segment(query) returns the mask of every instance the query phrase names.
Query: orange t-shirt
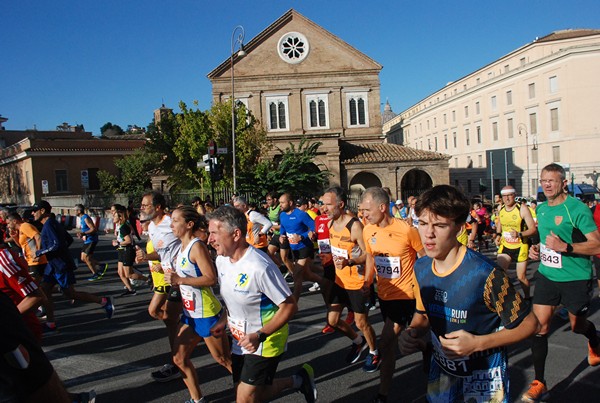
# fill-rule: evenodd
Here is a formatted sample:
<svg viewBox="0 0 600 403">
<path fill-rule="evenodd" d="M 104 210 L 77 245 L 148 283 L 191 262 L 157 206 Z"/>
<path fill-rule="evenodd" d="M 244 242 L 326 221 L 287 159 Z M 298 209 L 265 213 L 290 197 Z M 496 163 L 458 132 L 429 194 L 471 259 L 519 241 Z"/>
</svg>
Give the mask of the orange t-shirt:
<svg viewBox="0 0 600 403">
<path fill-rule="evenodd" d="M 19 230 L 19 242 L 28 265 L 32 266 L 42 264 L 46 264 L 47 260 L 44 255 L 40 256 L 36 261 L 36 251 L 38 250 L 34 236 L 41 234 L 32 224 L 26 223 L 21 223 Z"/>
<path fill-rule="evenodd" d="M 383 300 L 415 299 L 413 268 L 417 257 L 417 251 L 421 251 L 423 247 L 417 229 L 400 219 L 393 219 L 391 224 L 383 228 L 376 225 L 368 224 L 363 231 L 363 235 L 367 252 L 374 258 L 375 270 L 377 277 L 378 297 Z"/>
<path fill-rule="evenodd" d="M 356 218 L 352 218 L 342 230 L 338 232 L 334 229 L 333 225 L 329 227 L 329 233 L 331 252 L 334 259 L 337 257 L 348 259 L 356 258 L 363 254 L 356 242 L 352 241 L 350 229 L 355 222 L 359 222 Z M 364 274 L 358 270 L 363 267 L 357 265 L 352 266 L 346 266 L 340 269 L 335 269 L 335 283 L 339 286 L 347 290 L 358 290 L 362 288 L 364 284 Z"/>
</svg>

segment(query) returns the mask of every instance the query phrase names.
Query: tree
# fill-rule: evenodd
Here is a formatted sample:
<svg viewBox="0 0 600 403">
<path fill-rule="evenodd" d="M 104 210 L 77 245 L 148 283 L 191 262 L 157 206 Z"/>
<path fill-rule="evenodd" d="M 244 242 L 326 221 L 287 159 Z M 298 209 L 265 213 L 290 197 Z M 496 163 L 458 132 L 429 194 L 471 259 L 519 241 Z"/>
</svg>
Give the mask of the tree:
<svg viewBox="0 0 600 403">
<path fill-rule="evenodd" d="M 130 197 L 140 197 L 146 189 L 150 188 L 151 182 L 151 178 L 156 171 L 162 157 L 160 154 L 150 152 L 140 149 L 133 154 L 115 160 L 115 165 L 119 170 L 119 174 L 115 175 L 103 170 L 98 171 L 98 175 L 101 190 L 107 194 L 114 194 L 121 193 L 126 194 Z"/>
<path fill-rule="evenodd" d="M 122 135 L 125 133 L 121 127 L 117 125 L 112 124 L 111 122 L 106 122 L 100 129 L 100 131 L 101 135 L 105 136 L 110 135 Z"/>
<path fill-rule="evenodd" d="M 263 194 L 270 192 L 279 193 L 288 192 L 298 196 L 312 196 L 322 191 L 328 183 L 331 173 L 326 170 L 320 170 L 314 162 L 318 149 L 322 143 L 318 142 L 310 143 L 306 138 L 302 138 L 297 147 L 292 143 L 284 150 L 278 149 L 282 154 L 273 160 L 262 160 L 253 171 L 244 171 L 241 176 L 241 183 L 240 190 L 244 192 L 259 192 Z"/>
</svg>

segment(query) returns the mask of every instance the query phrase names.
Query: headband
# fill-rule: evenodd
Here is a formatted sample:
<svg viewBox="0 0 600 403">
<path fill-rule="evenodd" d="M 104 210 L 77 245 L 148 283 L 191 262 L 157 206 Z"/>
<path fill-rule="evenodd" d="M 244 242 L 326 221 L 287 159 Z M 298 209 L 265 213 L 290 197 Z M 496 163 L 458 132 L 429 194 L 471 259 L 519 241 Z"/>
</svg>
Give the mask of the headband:
<svg viewBox="0 0 600 403">
<path fill-rule="evenodd" d="M 511 194 L 516 193 L 516 190 L 514 189 L 505 189 L 501 190 L 501 195 L 507 195 Z"/>
</svg>

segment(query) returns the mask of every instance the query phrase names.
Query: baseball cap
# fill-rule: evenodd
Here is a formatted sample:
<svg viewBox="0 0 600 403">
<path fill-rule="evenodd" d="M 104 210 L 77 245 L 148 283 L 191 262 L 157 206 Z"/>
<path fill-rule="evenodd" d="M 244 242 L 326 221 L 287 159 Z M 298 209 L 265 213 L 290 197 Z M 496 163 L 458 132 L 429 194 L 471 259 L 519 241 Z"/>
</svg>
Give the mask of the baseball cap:
<svg viewBox="0 0 600 403">
<path fill-rule="evenodd" d="M 51 205 L 46 201 L 44 199 L 33 205 L 32 208 L 33 211 L 37 211 L 41 209 L 45 209 L 46 213 L 50 213 L 51 211 Z"/>
<path fill-rule="evenodd" d="M 400 199 L 399 199 L 394 203 L 397 205 L 399 205 L 404 204 L 402 200 Z"/>
<path fill-rule="evenodd" d="M 308 202 L 306 198 L 303 198 L 301 197 L 296 200 L 296 205 L 300 206 L 306 204 L 308 204 Z"/>
</svg>

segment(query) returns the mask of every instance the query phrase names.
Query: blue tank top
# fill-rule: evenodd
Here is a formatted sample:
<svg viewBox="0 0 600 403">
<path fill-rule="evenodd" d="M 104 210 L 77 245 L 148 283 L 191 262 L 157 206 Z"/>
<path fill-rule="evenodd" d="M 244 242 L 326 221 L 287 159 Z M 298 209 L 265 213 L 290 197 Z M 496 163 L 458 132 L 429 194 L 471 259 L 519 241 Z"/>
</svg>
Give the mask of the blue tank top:
<svg viewBox="0 0 600 403">
<path fill-rule="evenodd" d="M 90 230 L 91 229 L 87 224 L 85 219 L 89 219 L 93 221 L 91 217 L 87 214 L 83 214 L 80 218 L 80 222 L 81 232 L 84 233 Z M 86 238 L 86 239 L 83 244 L 89 244 L 94 242 L 98 242 L 98 236 L 97 231 L 92 234 L 85 234 Z"/>
</svg>

